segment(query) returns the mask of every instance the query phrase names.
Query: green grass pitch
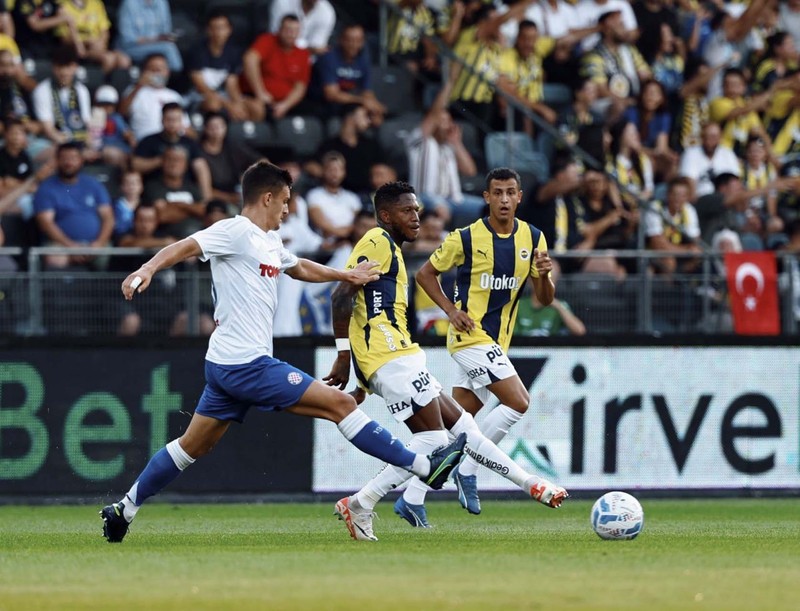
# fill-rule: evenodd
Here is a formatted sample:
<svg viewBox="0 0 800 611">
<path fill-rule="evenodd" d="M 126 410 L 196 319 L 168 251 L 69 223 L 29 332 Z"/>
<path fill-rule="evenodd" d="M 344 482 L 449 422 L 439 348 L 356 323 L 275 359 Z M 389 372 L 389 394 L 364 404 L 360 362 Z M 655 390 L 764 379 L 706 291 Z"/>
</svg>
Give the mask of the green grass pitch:
<svg viewBox="0 0 800 611">
<path fill-rule="evenodd" d="M 388 499 L 378 506 L 377 543 L 354 542 L 332 514 L 333 503 L 298 504 L 176 505 L 154 503 L 142 509 L 125 542 L 111 545 L 102 540 L 98 506 L 0 507 L 0 609 L 112 609 L 163 610 L 186 609 L 340 609 L 351 611 L 402 609 L 549 609 L 800 610 L 800 499 L 673 501 L 644 499 L 645 529 L 638 539 L 625 542 L 602 542 L 589 527 L 590 502 L 567 501 L 560 510 L 550 510 L 530 502 L 486 500 L 482 516 L 469 516 L 454 500 L 428 503 L 433 530 L 413 529 L 394 515 Z"/>
</svg>

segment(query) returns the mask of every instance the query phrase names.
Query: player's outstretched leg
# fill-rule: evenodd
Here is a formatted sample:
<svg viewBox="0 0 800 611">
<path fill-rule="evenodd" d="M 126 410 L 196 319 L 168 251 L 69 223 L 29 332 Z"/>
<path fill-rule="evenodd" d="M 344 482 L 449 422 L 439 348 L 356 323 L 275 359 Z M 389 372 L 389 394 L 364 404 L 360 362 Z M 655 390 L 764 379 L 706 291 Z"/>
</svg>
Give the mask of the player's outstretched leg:
<svg viewBox="0 0 800 611">
<path fill-rule="evenodd" d="M 176 478 L 185 468 L 194 463 L 196 459 L 210 451 L 228 428 L 229 422 L 215 419 L 195 413 L 183 436 L 170 442 L 153 456 L 126 495 L 119 501 L 103 508 L 100 512 L 103 523 L 103 535 L 109 543 L 121 542 L 128 532 L 129 526 L 142 504 L 149 498 L 159 492 Z"/>
</svg>

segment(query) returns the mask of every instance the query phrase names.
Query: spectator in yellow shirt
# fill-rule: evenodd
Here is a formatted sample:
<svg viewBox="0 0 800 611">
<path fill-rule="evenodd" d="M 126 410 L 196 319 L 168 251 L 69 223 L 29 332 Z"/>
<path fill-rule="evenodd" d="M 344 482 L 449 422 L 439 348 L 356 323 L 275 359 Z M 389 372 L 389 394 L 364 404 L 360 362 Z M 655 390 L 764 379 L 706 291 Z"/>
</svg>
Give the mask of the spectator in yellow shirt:
<svg viewBox="0 0 800 611">
<path fill-rule="evenodd" d="M 769 102 L 770 93 L 766 92 L 750 98 L 745 98 L 747 86 L 743 72 L 737 68 L 728 68 L 723 75 L 723 95 L 712 100 L 709 109 L 710 121 L 718 123 L 722 126 L 722 135 L 721 144 L 726 147 L 731 148 L 738 157 L 743 158 L 747 142 L 751 134 L 759 135 L 769 144 L 769 140 L 758 113 L 766 109 Z"/>
<path fill-rule="evenodd" d="M 56 28 L 54 35 L 65 43 L 73 46 L 80 59 L 100 64 L 104 72 L 108 73 L 115 69 L 128 69 L 131 64 L 131 58 L 121 51 L 109 49 L 109 44 L 111 23 L 102 0 L 61 0 L 61 10 L 67 18 L 66 22 Z"/>
</svg>

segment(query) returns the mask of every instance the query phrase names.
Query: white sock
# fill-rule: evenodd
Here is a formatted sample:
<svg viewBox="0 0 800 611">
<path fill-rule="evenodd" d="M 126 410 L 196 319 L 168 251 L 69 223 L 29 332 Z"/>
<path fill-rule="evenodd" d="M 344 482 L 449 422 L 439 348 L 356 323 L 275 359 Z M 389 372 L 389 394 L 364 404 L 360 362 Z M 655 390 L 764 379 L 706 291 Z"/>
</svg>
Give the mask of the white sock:
<svg viewBox="0 0 800 611">
<path fill-rule="evenodd" d="M 396 488 L 413 476 L 408 471 L 391 465 L 386 465 L 382 471 L 357 492 L 355 496 L 360 506 L 371 511 L 379 501 L 390 491 Z M 427 466 L 420 470 L 414 468 L 414 472 L 422 477 L 430 472 L 430 463 L 426 456 L 430 452 L 442 446 L 447 444 L 447 435 L 445 431 L 426 431 L 428 432 L 415 433 L 407 446 L 410 451 L 414 452 L 420 457 L 425 459 Z"/>
<path fill-rule="evenodd" d="M 371 422 L 371 418 L 364 413 L 361 409 L 356 409 L 345 417 L 344 419 L 337 424 L 338 429 L 347 440 L 352 440 L 365 426 Z"/>
<path fill-rule="evenodd" d="M 170 458 L 178 469 L 182 471 L 195 462 L 195 459 L 188 455 L 180 445 L 179 440 L 176 438 L 165 446 Z M 129 523 L 133 520 L 141 505 L 137 505 L 136 501 L 138 496 L 138 479 L 125 496 L 119 501 L 123 503 L 123 516 Z"/>
<path fill-rule="evenodd" d="M 481 427 L 484 436 L 492 442 L 496 444 L 506 436 L 511 426 L 521 419 L 523 414 L 507 406 L 501 404 L 492 410 L 484 421 Z M 471 456 L 467 455 L 461 463 L 459 467 L 459 473 L 466 475 L 476 475 L 478 470 L 478 464 Z"/>
<path fill-rule="evenodd" d="M 480 464 L 499 474 L 513 482 L 524 490 L 529 491 L 529 488 L 525 488 L 525 483 L 531 476 L 481 432 L 473 418 L 468 412 L 464 411 L 459 419 L 451 429 L 454 435 L 458 435 L 464 431 L 468 438 L 465 454 L 476 464 Z M 461 465 L 458 472 L 463 473 Z"/>
</svg>

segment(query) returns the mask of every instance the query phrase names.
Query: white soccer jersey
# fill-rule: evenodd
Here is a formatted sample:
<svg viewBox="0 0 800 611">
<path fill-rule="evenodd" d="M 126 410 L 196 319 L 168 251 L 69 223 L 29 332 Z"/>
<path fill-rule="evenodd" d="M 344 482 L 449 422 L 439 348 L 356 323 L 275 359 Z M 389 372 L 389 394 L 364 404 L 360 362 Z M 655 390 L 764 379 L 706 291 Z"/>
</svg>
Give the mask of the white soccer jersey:
<svg viewBox="0 0 800 611">
<path fill-rule="evenodd" d="M 211 260 L 216 329 L 211 336 L 206 357 L 211 362 L 224 365 L 244 364 L 264 355 L 273 356 L 273 321 L 278 299 L 278 272 L 296 266 L 298 258 L 285 249 L 277 231 L 264 232 L 243 215 L 220 221 L 207 228 L 192 235 L 202 249 L 201 261 Z"/>
</svg>

